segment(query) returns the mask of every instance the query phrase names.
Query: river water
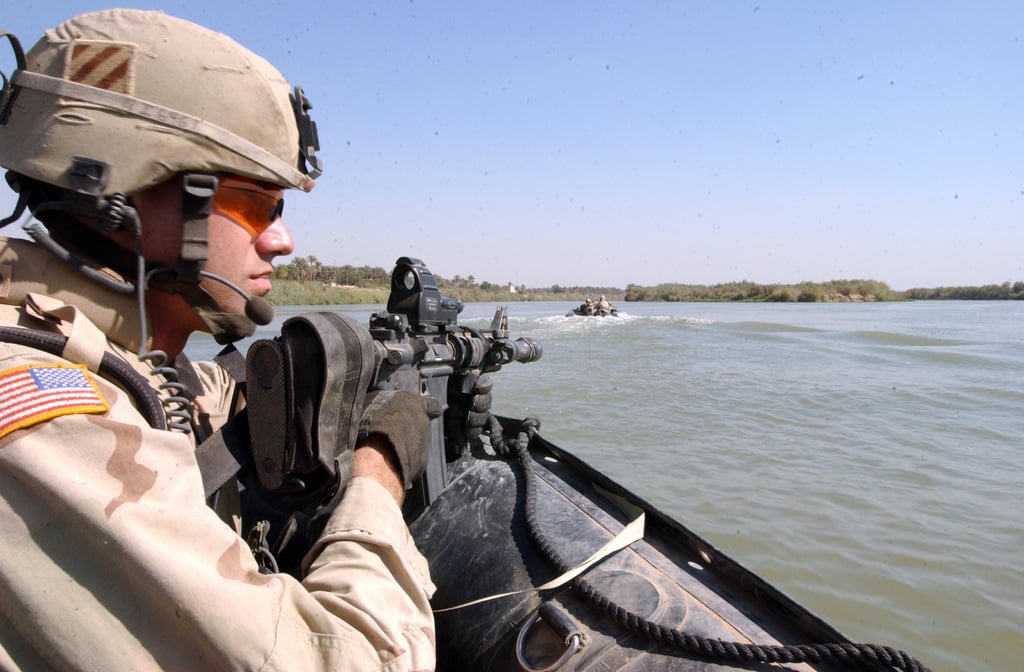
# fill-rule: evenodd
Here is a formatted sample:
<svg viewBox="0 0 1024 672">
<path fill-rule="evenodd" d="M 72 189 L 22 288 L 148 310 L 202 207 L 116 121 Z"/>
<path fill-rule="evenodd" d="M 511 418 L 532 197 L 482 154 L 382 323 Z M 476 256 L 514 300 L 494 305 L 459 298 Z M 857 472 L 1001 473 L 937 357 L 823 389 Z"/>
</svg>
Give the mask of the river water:
<svg viewBox="0 0 1024 672">
<path fill-rule="evenodd" d="M 949 302 L 860 304 L 622 303 L 619 318 L 566 318 L 573 303 L 511 303 L 509 309 L 511 334 L 540 340 L 545 352 L 537 363 L 509 364 L 493 375 L 495 411 L 507 416 L 540 416 L 542 433 L 672 516 L 854 639 L 904 649 L 938 672 L 1020 669 L 1024 644 L 1024 302 Z M 459 323 L 486 329 L 496 304 L 467 304 Z M 194 360 L 217 352 L 211 339 L 198 335 L 187 349 Z M 287 316 L 315 308 L 285 307 L 256 337 L 273 335 Z M 330 306 L 364 319 L 382 306 Z"/>
</svg>

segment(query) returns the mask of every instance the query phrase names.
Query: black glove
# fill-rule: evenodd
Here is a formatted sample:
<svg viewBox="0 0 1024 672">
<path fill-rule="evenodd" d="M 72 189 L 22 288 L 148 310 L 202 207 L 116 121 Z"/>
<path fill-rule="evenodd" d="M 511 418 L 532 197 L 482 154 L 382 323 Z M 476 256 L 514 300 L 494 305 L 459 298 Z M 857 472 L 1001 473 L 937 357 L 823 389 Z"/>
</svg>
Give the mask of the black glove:
<svg viewBox="0 0 1024 672">
<path fill-rule="evenodd" d="M 445 432 L 452 444 L 461 450 L 466 444 L 479 438 L 491 415 L 492 397 L 491 393 L 492 381 L 488 374 L 477 375 L 470 373 L 459 376 L 454 376 L 449 379 L 448 392 L 448 409 L 445 415 Z"/>
<path fill-rule="evenodd" d="M 402 471 L 402 478 L 406 488 L 426 470 L 429 445 L 429 421 L 441 415 L 440 405 L 435 399 L 403 390 L 382 390 L 368 393 L 359 424 L 357 446 L 361 440 L 375 434 L 384 437 L 394 450 Z"/>
</svg>

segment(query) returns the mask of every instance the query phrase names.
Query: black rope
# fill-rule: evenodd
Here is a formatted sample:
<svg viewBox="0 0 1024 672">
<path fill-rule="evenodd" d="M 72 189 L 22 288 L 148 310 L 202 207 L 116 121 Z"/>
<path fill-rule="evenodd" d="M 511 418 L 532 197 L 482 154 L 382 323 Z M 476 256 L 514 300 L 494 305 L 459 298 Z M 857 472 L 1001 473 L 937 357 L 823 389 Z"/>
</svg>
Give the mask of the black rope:
<svg viewBox="0 0 1024 672">
<path fill-rule="evenodd" d="M 907 672 L 930 672 L 929 668 L 905 652 L 890 647 L 860 643 L 829 643 L 779 646 L 725 641 L 691 635 L 647 620 L 619 606 L 603 595 L 582 577 L 577 577 L 572 583 L 580 594 L 629 631 L 639 634 L 656 643 L 674 650 L 706 658 L 749 663 L 811 663 L 834 662 L 882 665 Z M 522 421 L 520 430 L 514 439 L 506 440 L 497 419 L 492 415 L 489 425 L 492 446 L 501 455 L 516 454 L 526 476 L 526 495 L 525 516 L 531 536 L 541 551 L 561 574 L 571 568 L 540 529 L 537 522 L 537 496 L 533 481 L 535 477 L 533 463 L 528 447 L 531 438 L 536 434 L 541 422 L 535 418 L 527 418 Z"/>
</svg>

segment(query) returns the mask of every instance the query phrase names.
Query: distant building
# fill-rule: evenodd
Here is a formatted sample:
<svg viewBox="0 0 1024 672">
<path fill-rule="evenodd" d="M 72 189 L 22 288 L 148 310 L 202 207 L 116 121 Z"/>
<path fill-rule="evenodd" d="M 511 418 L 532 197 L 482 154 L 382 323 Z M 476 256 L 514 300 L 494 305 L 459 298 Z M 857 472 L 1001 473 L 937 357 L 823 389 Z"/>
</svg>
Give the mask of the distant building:
<svg viewBox="0 0 1024 672">
<path fill-rule="evenodd" d="M 513 294 L 516 294 L 517 292 L 516 286 L 512 282 L 508 283 L 508 291 Z"/>
</svg>

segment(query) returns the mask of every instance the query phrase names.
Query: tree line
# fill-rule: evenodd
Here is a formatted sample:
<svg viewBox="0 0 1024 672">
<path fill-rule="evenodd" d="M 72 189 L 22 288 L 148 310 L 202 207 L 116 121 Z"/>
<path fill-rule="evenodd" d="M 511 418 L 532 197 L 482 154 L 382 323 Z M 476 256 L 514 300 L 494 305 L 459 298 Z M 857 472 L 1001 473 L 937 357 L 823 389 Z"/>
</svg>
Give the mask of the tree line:
<svg viewBox="0 0 1024 672">
<path fill-rule="evenodd" d="M 890 301 L 900 299 L 899 295 L 885 283 L 873 280 L 835 280 L 823 283 L 806 282 L 793 285 L 756 283 L 745 281 L 707 285 L 698 285 L 667 283 L 651 287 L 645 287 L 631 284 L 626 288 L 625 301 L 728 301 L 773 302 L 864 301 Z"/>
<path fill-rule="evenodd" d="M 905 299 L 920 300 L 1011 300 L 1024 299 L 1024 281 L 1017 281 L 1013 283 L 1007 282 L 997 285 L 993 284 L 973 287 L 960 287 L 916 288 L 901 292 Z"/>
<path fill-rule="evenodd" d="M 328 285 L 349 286 L 369 288 L 378 287 L 387 287 L 390 282 L 390 272 L 382 268 L 366 266 L 356 267 L 351 265 L 333 266 L 324 264 L 314 256 L 295 258 L 290 263 L 275 266 L 271 279 L 292 280 L 299 282 L 316 282 Z"/>
<path fill-rule="evenodd" d="M 289 263 L 276 265 L 270 279 L 274 280 L 274 290 L 268 298 L 276 305 L 321 305 L 359 303 L 386 303 L 390 285 L 391 270 L 379 267 L 343 265 L 337 266 L 324 264 L 314 256 L 293 258 Z M 468 302 L 493 301 L 551 301 L 582 300 L 587 297 L 596 297 L 604 294 L 612 301 L 624 299 L 624 292 L 621 288 L 580 286 L 568 287 L 557 285 L 541 288 L 530 288 L 523 284 L 506 283 L 499 284 L 488 281 L 479 281 L 472 275 L 447 278 L 435 274 L 434 279 L 441 293 Z"/>
<path fill-rule="evenodd" d="M 441 294 L 470 302 L 493 301 L 578 301 L 603 295 L 612 301 L 662 301 L 671 302 L 694 301 L 768 302 L 875 301 L 923 300 L 1007 300 L 1024 299 L 1024 281 L 969 287 L 916 288 L 903 291 L 892 290 L 885 282 L 861 279 L 789 284 L 767 284 L 744 281 L 706 285 L 667 283 L 654 286 L 628 285 L 625 290 L 612 287 L 553 285 L 549 287 L 534 288 L 510 283 L 498 284 L 488 281 L 478 281 L 473 275 L 448 278 L 434 275 Z M 276 266 L 272 276 L 276 288 L 269 298 L 278 305 L 313 305 L 386 302 L 390 286 L 390 270 L 379 267 L 323 264 L 314 256 L 307 256 Z"/>
</svg>

